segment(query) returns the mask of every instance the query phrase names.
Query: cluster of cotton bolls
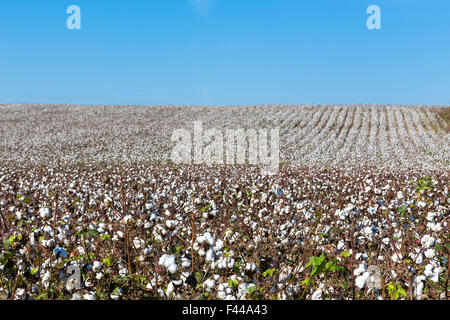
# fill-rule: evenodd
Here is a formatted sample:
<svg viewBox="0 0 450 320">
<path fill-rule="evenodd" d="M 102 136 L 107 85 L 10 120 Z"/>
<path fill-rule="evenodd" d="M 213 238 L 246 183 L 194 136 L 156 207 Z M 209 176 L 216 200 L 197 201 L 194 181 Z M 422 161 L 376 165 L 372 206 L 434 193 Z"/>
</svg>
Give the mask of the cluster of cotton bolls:
<svg viewBox="0 0 450 320">
<path fill-rule="evenodd" d="M 448 171 L 405 170 L 383 171 L 368 167 L 362 170 L 334 168 L 323 169 L 285 166 L 276 176 L 261 176 L 258 169 L 250 166 L 213 168 L 205 166 L 180 166 L 148 164 L 110 165 L 101 166 L 13 168 L 6 166 L 0 169 L 0 230 L 3 241 L 0 250 L 0 295 L 15 299 L 138 299 L 148 297 L 174 299 L 389 299 L 392 288 L 401 288 L 400 299 L 443 299 L 448 263 Z M 76 265 L 80 273 L 70 274 L 66 269 Z M 73 283 L 79 275 L 79 289 Z"/>
</svg>

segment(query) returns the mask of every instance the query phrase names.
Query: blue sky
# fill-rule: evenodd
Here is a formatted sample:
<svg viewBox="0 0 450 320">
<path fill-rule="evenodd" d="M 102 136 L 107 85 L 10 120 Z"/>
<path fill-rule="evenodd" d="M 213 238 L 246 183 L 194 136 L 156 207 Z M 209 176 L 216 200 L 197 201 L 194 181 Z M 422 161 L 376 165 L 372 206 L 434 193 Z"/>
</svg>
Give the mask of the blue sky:
<svg viewBox="0 0 450 320">
<path fill-rule="evenodd" d="M 421 1 L 409 0 L 310 0 L 130 0 L 126 1 L 86 0 L 1 0 L 0 5 L 0 103 L 133 104 L 166 105 L 331 104 L 371 103 L 384 104 L 450 104 L 450 0 Z M 67 30 L 66 25 L 66 8 L 73 3 L 81 8 L 81 30 Z M 373 3 L 381 8 L 381 30 L 370 30 L 366 27 L 367 7 Z"/>
</svg>

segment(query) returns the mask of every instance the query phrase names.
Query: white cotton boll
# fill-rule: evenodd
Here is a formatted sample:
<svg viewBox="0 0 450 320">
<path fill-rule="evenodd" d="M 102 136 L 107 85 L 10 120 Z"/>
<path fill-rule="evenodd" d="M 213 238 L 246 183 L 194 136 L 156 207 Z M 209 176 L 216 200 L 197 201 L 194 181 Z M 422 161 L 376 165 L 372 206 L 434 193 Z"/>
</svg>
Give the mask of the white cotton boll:
<svg viewBox="0 0 450 320">
<path fill-rule="evenodd" d="M 168 268 L 172 265 L 175 264 L 175 256 L 171 255 L 166 255 L 166 257 L 164 261 L 164 265 L 167 269 Z"/>
<path fill-rule="evenodd" d="M 204 256 L 206 253 L 203 248 L 200 248 L 198 251 L 199 256 Z"/>
<path fill-rule="evenodd" d="M 424 276 L 419 276 L 416 278 L 416 282 L 415 295 L 418 301 L 422 299 L 423 290 L 424 286 L 424 283 L 423 283 L 426 279 L 426 277 Z"/>
<path fill-rule="evenodd" d="M 83 295 L 83 299 L 86 300 L 95 300 L 95 294 L 93 293 L 87 293 Z"/>
<path fill-rule="evenodd" d="M 214 243 L 214 237 L 208 232 L 204 234 L 205 239 L 209 245 L 213 245 Z"/>
<path fill-rule="evenodd" d="M 205 259 L 206 261 L 210 261 L 214 260 L 215 254 L 213 248 L 211 248 L 207 251 Z"/>
<path fill-rule="evenodd" d="M 435 232 L 438 232 L 442 230 L 442 224 L 440 223 L 435 223 L 434 221 L 432 222 L 428 222 L 427 227 L 429 229 L 430 229 Z"/>
<path fill-rule="evenodd" d="M 101 263 L 98 261 L 94 261 L 93 266 L 93 271 L 99 271 L 101 268 Z"/>
<path fill-rule="evenodd" d="M 124 224 L 128 224 L 132 221 L 132 217 L 131 215 L 127 215 L 122 219 L 122 223 Z"/>
<path fill-rule="evenodd" d="M 421 242 L 422 246 L 426 249 L 431 248 L 435 243 L 435 238 L 429 235 L 424 235 L 421 240 Z"/>
<path fill-rule="evenodd" d="M 50 217 L 51 217 L 51 215 L 50 211 L 48 207 L 43 207 L 39 209 L 39 213 L 40 217 L 44 219 Z"/>
<path fill-rule="evenodd" d="M 338 251 L 339 250 L 342 250 L 343 246 L 344 248 L 345 242 L 344 240 L 340 240 L 337 246 Z"/>
<path fill-rule="evenodd" d="M 437 215 L 437 213 L 433 212 L 428 212 L 427 214 L 427 218 L 425 218 L 429 221 L 433 221 L 434 219 Z"/>
<path fill-rule="evenodd" d="M 247 263 L 245 269 L 248 271 L 254 271 L 256 270 L 256 266 L 255 262 L 251 262 L 253 263 Z"/>
<path fill-rule="evenodd" d="M 224 245 L 223 241 L 219 239 L 219 240 L 216 241 L 214 248 L 216 251 L 220 251 L 224 246 Z"/>
<path fill-rule="evenodd" d="M 427 264 L 425 267 L 425 268 L 424 272 L 425 276 L 430 277 L 432 274 L 433 266 L 431 264 Z"/>
<path fill-rule="evenodd" d="M 363 264 L 360 264 L 358 268 L 354 270 L 354 275 L 357 276 L 358 276 L 364 272 L 365 272 L 366 268 L 367 267 Z"/>
<path fill-rule="evenodd" d="M 97 273 L 96 275 L 96 279 L 98 280 L 101 280 L 103 277 L 103 273 L 99 272 L 101 273 Z"/>
<path fill-rule="evenodd" d="M 424 254 L 425 254 L 426 257 L 430 259 L 435 257 L 435 250 L 430 248 L 430 249 L 425 250 Z"/>
<path fill-rule="evenodd" d="M 317 289 L 312 295 L 311 300 L 322 300 L 322 295 L 323 293 L 322 289 Z"/>
<path fill-rule="evenodd" d="M 172 274 L 176 273 L 177 269 L 177 265 L 175 264 L 170 265 L 168 268 L 167 267 L 168 272 Z"/>
<path fill-rule="evenodd" d="M 169 298 L 174 291 L 175 289 L 173 282 L 170 282 L 167 287 L 166 294 Z"/>
<path fill-rule="evenodd" d="M 79 254 L 80 255 L 84 255 L 86 254 L 83 246 L 79 246 L 78 245 L 77 250 Z"/>
<path fill-rule="evenodd" d="M 140 249 L 141 247 L 141 240 L 137 238 L 136 237 L 133 241 L 133 245 L 134 245 L 136 249 Z"/>
<path fill-rule="evenodd" d="M 232 269 L 235 263 L 235 260 L 232 258 L 228 260 L 227 267 L 231 269 L 231 267 Z"/>
<path fill-rule="evenodd" d="M 419 207 L 424 208 L 426 205 L 426 203 L 422 201 L 418 201 L 417 204 Z"/>
<path fill-rule="evenodd" d="M 146 229 L 149 229 L 151 227 L 151 223 L 150 222 L 146 222 L 144 225 L 145 230 Z"/>
<path fill-rule="evenodd" d="M 215 288 L 216 285 L 215 280 L 211 279 L 208 279 L 204 282 L 203 287 L 206 287 L 206 290 L 209 291 L 210 291 Z"/>
<path fill-rule="evenodd" d="M 201 244 L 206 241 L 206 238 L 202 235 L 197 237 L 197 241 L 200 245 Z"/>
<path fill-rule="evenodd" d="M 370 277 L 370 273 L 368 272 L 364 272 L 362 275 L 358 276 L 355 280 L 356 286 L 362 289 L 364 288 L 365 284 Z"/>
<path fill-rule="evenodd" d="M 53 235 L 53 228 L 49 226 L 45 226 L 43 229 L 43 231 L 49 233 L 51 235 Z"/>
<path fill-rule="evenodd" d="M 225 299 L 226 295 L 227 294 L 223 291 L 219 291 L 216 295 L 217 298 L 220 299 Z"/>
<path fill-rule="evenodd" d="M 385 245 L 389 245 L 390 241 L 391 240 L 387 237 L 382 239 L 382 243 Z"/>
<path fill-rule="evenodd" d="M 188 268 L 191 266 L 191 262 L 187 260 L 183 260 L 181 265 L 183 266 L 181 267 Z"/>
<path fill-rule="evenodd" d="M 158 264 L 164 266 L 165 266 L 165 262 L 168 256 L 167 254 L 163 254 L 160 258 Z"/>
<path fill-rule="evenodd" d="M 397 263 L 401 261 L 402 257 L 403 258 L 401 253 L 394 253 L 391 258 L 393 262 Z"/>
<path fill-rule="evenodd" d="M 119 231 L 116 232 L 119 238 L 123 238 L 124 237 L 124 233 L 123 232 L 119 230 Z"/>
<path fill-rule="evenodd" d="M 416 264 L 420 265 L 423 264 L 424 260 L 423 255 L 421 252 L 417 257 L 415 261 L 416 263 Z"/>
</svg>

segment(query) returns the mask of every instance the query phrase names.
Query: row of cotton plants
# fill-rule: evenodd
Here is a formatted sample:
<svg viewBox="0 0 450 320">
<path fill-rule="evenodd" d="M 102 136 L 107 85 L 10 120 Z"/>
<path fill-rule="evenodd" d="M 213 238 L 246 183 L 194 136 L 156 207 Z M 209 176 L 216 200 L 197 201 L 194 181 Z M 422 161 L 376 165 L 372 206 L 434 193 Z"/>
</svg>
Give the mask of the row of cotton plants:
<svg viewBox="0 0 450 320">
<path fill-rule="evenodd" d="M 448 171 L 445 167 L 432 170 L 422 168 L 387 170 L 371 167 L 304 167 L 284 165 L 275 176 L 261 176 L 258 168 L 247 166 L 180 166 L 147 163 L 125 164 L 104 163 L 100 165 L 93 162 L 89 165 L 16 167 L 4 164 L 0 170 L 0 298 L 5 299 L 342 299 L 448 299 L 450 241 L 449 228 Z M 68 269 L 79 268 L 80 289 L 75 286 Z M 339 115 L 340 122 L 350 124 L 351 110 L 345 115 Z M 355 129 L 348 129 L 354 139 L 351 144 L 358 145 Z M 345 138 L 337 134 L 338 144 L 344 143 Z M 378 140 L 372 130 L 364 134 Z M 369 114 L 355 115 L 356 119 L 367 118 Z"/>
<path fill-rule="evenodd" d="M 185 128 L 193 135 L 194 121 L 202 122 L 204 130 L 215 128 L 222 131 L 229 129 L 280 129 L 280 161 L 303 165 L 325 167 L 346 164 L 353 167 L 372 166 L 382 168 L 448 168 L 450 164 L 450 145 L 449 126 L 441 116 L 441 112 L 449 112 L 449 107 L 347 105 L 293 106 L 278 105 L 272 106 L 222 107 L 130 106 L 94 106 L 0 105 L 0 161 L 7 163 L 32 163 L 36 165 L 45 165 L 116 162 L 129 164 L 148 161 L 165 162 L 170 159 L 173 144 L 171 138 L 174 130 Z"/>
</svg>

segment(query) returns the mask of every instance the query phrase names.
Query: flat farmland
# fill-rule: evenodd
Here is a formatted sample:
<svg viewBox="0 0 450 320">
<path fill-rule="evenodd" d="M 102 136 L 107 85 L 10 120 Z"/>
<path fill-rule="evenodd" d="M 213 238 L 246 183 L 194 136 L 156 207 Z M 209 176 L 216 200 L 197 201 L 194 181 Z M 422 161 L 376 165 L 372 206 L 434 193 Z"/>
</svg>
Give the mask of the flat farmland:
<svg viewBox="0 0 450 320">
<path fill-rule="evenodd" d="M 0 232 L 2 239 L 0 250 L 0 299 L 274 299 L 448 299 L 450 248 L 448 191 L 449 187 L 450 143 L 449 107 L 391 106 L 250 106 L 235 107 L 0 105 Z M 257 165 L 172 163 L 171 156 L 174 145 L 171 136 L 175 130 L 184 129 L 193 132 L 194 122 L 201 122 L 204 129 L 279 129 L 279 169 L 275 175 L 262 175 Z M 80 269 L 80 281 L 69 277 L 66 271 L 72 265 Z"/>
</svg>

